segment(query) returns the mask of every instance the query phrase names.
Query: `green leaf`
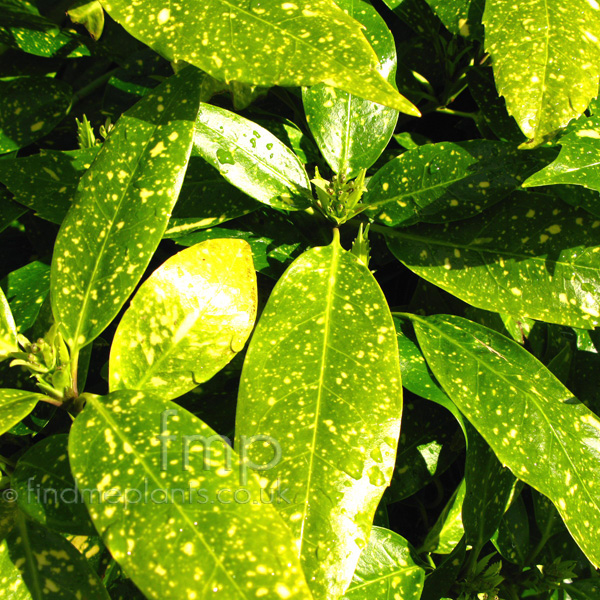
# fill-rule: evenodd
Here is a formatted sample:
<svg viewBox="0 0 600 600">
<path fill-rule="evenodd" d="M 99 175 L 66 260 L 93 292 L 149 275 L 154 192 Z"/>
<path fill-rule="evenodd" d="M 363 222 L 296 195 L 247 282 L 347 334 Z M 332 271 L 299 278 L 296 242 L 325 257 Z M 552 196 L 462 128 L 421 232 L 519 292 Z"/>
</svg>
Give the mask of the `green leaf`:
<svg viewBox="0 0 600 600">
<path fill-rule="evenodd" d="M 55 80 L 43 77 L 22 77 L 7 81 L 0 81 L 0 153 L 5 153 L 22 148 L 44 136 L 51 131 L 65 116 L 70 106 L 71 100 L 71 91 L 70 86 L 59 80 Z"/>
<path fill-rule="evenodd" d="M 228 82 L 233 81 L 262 86 L 309 86 L 321 82 L 419 117 L 419 111 L 396 91 L 377 71 L 377 57 L 363 35 L 360 24 L 346 14 L 331 0 L 291 3 L 268 0 L 258 3 L 234 4 L 224 0 L 215 0 L 200 7 L 192 0 L 186 0 L 168 7 L 158 0 L 145 0 L 136 5 L 123 0 L 109 0 L 102 3 L 107 12 L 131 34 L 171 61 L 184 60 L 202 69 L 217 79 Z"/>
<path fill-rule="evenodd" d="M 4 231 L 9 226 L 26 212 L 26 209 L 12 200 L 12 195 L 6 189 L 0 189 L 0 232 Z M 1 160 L 0 164 L 2 164 Z"/>
<path fill-rule="evenodd" d="M 477 214 L 506 197 L 520 186 L 523 179 L 541 165 L 534 155 L 525 155 L 510 144 L 487 140 L 472 140 L 468 142 L 429 144 L 408 151 L 384 165 L 370 180 L 362 202 L 370 207 L 365 212 L 388 226 L 408 225 L 421 221 L 436 223 L 463 219 Z"/>
<path fill-rule="evenodd" d="M 484 17 L 486 50 L 491 54 L 498 92 L 505 97 L 509 113 L 514 116 L 525 136 L 530 139 L 528 146 L 536 146 L 582 114 L 592 99 L 598 95 L 598 86 L 600 51 L 598 45 L 600 34 L 599 6 L 597 2 L 585 0 L 528 0 L 519 4 L 518 10 L 503 0 L 486 0 Z"/>
<path fill-rule="evenodd" d="M 8 274 L 2 282 L 2 287 L 6 293 L 15 322 L 17 331 L 22 333 L 32 326 L 38 315 L 41 307 L 49 292 L 50 282 L 50 266 L 38 261 L 34 261 Z"/>
<path fill-rule="evenodd" d="M 530 177 L 523 183 L 523 187 L 530 187 L 561 184 L 573 184 L 600 192 L 600 168 L 597 154 L 600 150 L 600 117 L 595 116 L 578 120 L 560 140 L 561 150 L 559 156 L 550 164 Z"/>
<path fill-rule="evenodd" d="M 466 549 L 466 543 L 463 537 L 458 544 L 450 554 L 437 568 L 426 577 L 421 600 L 439 600 L 449 593 L 450 588 L 455 584 L 458 579 L 460 571 L 465 559 Z"/>
<path fill-rule="evenodd" d="M 219 171 L 224 178 L 239 189 L 253 198 L 268 205 L 285 210 L 301 210 L 309 207 L 312 200 L 309 180 L 303 165 L 299 158 L 273 134 L 251 121 L 224 109 L 203 103 L 198 114 L 194 135 L 194 151 Z"/>
<path fill-rule="evenodd" d="M 477 555 L 497 529 L 508 506 L 516 480 L 510 470 L 502 466 L 498 459 L 488 444 L 469 424 L 467 427 L 468 443 L 465 471 L 465 483 L 466 487 L 464 500 L 462 506 L 462 519 L 467 543 L 474 547 Z M 417 332 L 422 331 L 417 323 Z M 469 419 L 469 411 L 464 411 Z"/>
<path fill-rule="evenodd" d="M 16 600 L 68 600 L 79 597 L 89 600 L 110 600 L 107 592 L 97 575 L 90 567 L 84 556 L 70 543 L 61 536 L 32 521 L 26 520 L 24 516 L 18 512 L 14 528 L 0 544 L 0 578 L 3 584 L 4 592 L 10 590 L 10 598 Z"/>
<path fill-rule="evenodd" d="M 315 598 L 334 597 L 343 593 L 350 582 L 360 551 L 365 545 L 377 505 L 391 477 L 398 440 L 402 405 L 401 385 L 395 331 L 386 300 L 371 273 L 350 253 L 342 250 L 337 237 L 330 246 L 310 249 L 295 260 L 276 285 L 263 312 L 250 344 L 242 372 L 236 419 L 236 439 L 254 435 L 272 436 L 281 446 L 283 461 L 264 474 L 269 480 L 289 489 L 290 504 L 279 507 L 298 541 L 298 551 Z M 272 449 L 256 445 L 248 452 L 256 464 L 264 464 L 272 455 Z"/>
<path fill-rule="evenodd" d="M 4 388 L 0 390 L 0 434 L 4 433 L 9 430 L 29 414 L 33 409 L 38 401 L 46 397 L 41 394 L 22 390 Z"/>
<path fill-rule="evenodd" d="M 90 491 L 84 498 L 95 526 L 113 557 L 148 598 L 166 600 L 187 598 L 208 599 L 220 591 L 232 598 L 249 600 L 257 597 L 307 600 L 311 599 L 295 550 L 290 532 L 271 503 L 286 502 L 285 495 L 275 496 L 274 490 L 265 490 L 248 467 L 214 431 L 190 413 L 159 396 L 124 390 L 105 397 L 87 396 L 87 406 L 76 419 L 70 433 L 69 452 L 73 473 L 80 489 Z"/>
<path fill-rule="evenodd" d="M 164 237 L 176 238 L 199 229 L 205 229 L 249 213 L 257 209 L 261 205 L 233 186 L 212 166 L 200 157 L 191 157 L 179 197 L 175 207 Z"/>
<path fill-rule="evenodd" d="M 525 565 L 526 559 L 530 550 L 529 525 L 529 520 L 526 507 L 524 502 L 522 496 L 518 496 L 512 503 L 504 515 L 494 539 L 494 543 L 502 557 L 522 567 Z"/>
<path fill-rule="evenodd" d="M 202 76 L 197 70 L 190 67 L 165 81 L 121 117 L 90 168 L 81 179 L 73 204 L 64 220 L 55 245 L 52 266 L 52 302 L 55 319 L 60 323 L 65 339 L 73 351 L 82 347 L 99 335 L 117 314 L 142 275 L 161 239 L 180 189 L 191 151 L 193 129 L 198 107 Z"/>
<path fill-rule="evenodd" d="M 550 498 L 559 512 L 571 534 L 593 565 L 600 564 L 600 551 L 595 540 L 600 530 L 600 474 L 597 461 L 600 438 L 600 420 L 574 397 L 542 364 L 523 348 L 503 335 L 459 317 L 449 316 L 434 316 L 426 319 L 412 316 L 418 338 L 429 365 L 447 393 L 492 448 L 498 459 L 512 471 L 515 476 Z"/>
<path fill-rule="evenodd" d="M 85 150 L 65 151 L 43 150 L 37 154 L 12 160 L 0 161 L 0 179 L 14 195 L 16 201 L 34 210 L 37 215 L 54 223 L 61 224 L 70 207 L 80 179 L 84 172 L 88 169 L 100 148 L 90 148 Z"/>
<path fill-rule="evenodd" d="M 50 528 L 62 532 L 80 535 L 91 535 L 95 533 L 83 500 L 76 487 L 69 465 L 67 444 L 69 437 L 65 434 L 59 434 L 44 439 L 33 446 L 20 458 L 11 479 L 11 486 L 17 492 L 19 506 L 29 517 Z"/>
<path fill-rule="evenodd" d="M 376 161 L 388 144 L 398 119 L 398 111 L 352 95 L 324 84 L 320 84 L 309 88 L 304 88 L 302 97 L 307 120 L 311 131 L 323 155 L 334 172 L 353 179 L 362 168 L 367 169 Z M 396 86 L 395 80 L 397 61 L 394 39 L 385 22 L 371 5 L 363 0 L 340 0 L 337 5 L 364 26 L 366 38 L 376 51 L 380 65 L 379 72 L 392 86 Z"/>
<path fill-rule="evenodd" d="M 80 24 L 84 26 L 94 40 L 98 40 L 103 32 L 104 24 L 104 12 L 101 3 L 97 0 L 78 0 L 67 10 L 67 14 L 73 23 Z"/>
<path fill-rule="evenodd" d="M 450 32 L 455 35 L 460 35 L 467 38 L 483 39 L 483 28 L 481 22 L 484 4 L 484 0 L 426 0 L 428 4 Z"/>
<path fill-rule="evenodd" d="M 596 251 L 600 244 L 600 222 L 584 211 L 574 210 L 560 201 L 529 193 L 520 193 L 476 217 L 456 224 L 436 225 L 420 225 L 398 231 L 386 231 L 389 249 L 405 265 L 420 276 L 476 307 L 509 314 L 517 318 L 528 317 L 549 322 L 590 329 L 600 323 L 600 289 L 596 282 L 600 280 L 600 254 Z"/>
<path fill-rule="evenodd" d="M 19 347 L 17 341 L 17 330 L 11 309 L 3 291 L 0 288 L 0 360 L 6 359 L 10 353 L 19 351 Z"/>
<path fill-rule="evenodd" d="M 257 304 L 256 275 L 253 267 L 251 249 L 245 241 L 231 239 L 218 239 L 204 242 L 183 250 L 170 258 L 141 285 L 117 328 L 111 348 L 109 367 L 110 373 L 109 380 L 110 390 L 128 389 L 159 393 L 165 399 L 176 398 L 211 378 L 227 364 L 244 346 L 254 326 Z"/>
<path fill-rule="evenodd" d="M 465 480 L 463 479 L 450 498 L 441 513 L 433 527 L 428 533 L 420 551 L 427 552 L 432 552 L 438 554 L 449 554 L 457 547 L 464 535 L 464 527 L 462 517 L 462 510 L 466 489 Z"/>
<path fill-rule="evenodd" d="M 395 532 L 379 527 L 373 527 L 370 535 L 368 544 L 361 554 L 351 584 L 342 599 L 347 600 L 392 600 L 413 598 L 417 600 L 420 598 L 426 571 L 414 561 L 411 555 L 411 549 L 407 541 Z"/>
</svg>

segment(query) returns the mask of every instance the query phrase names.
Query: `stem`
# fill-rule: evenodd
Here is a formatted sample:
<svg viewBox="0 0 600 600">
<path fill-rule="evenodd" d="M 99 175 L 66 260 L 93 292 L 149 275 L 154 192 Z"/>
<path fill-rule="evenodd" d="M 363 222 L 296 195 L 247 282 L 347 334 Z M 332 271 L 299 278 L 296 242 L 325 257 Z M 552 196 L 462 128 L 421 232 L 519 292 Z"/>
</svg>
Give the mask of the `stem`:
<svg viewBox="0 0 600 600">
<path fill-rule="evenodd" d="M 477 113 L 472 113 L 460 111 L 443 107 L 437 107 L 436 112 L 465 118 L 469 118 L 477 122 Z"/>
<path fill-rule="evenodd" d="M 107 82 L 119 69 L 118 67 L 111 70 L 97 78 L 90 83 L 74 93 L 71 103 L 71 108 L 78 102 L 95 91 L 97 89 Z"/>
<path fill-rule="evenodd" d="M 0 455 L 0 463 L 2 463 L 4 465 L 11 467 L 16 467 L 16 462 L 10 459 Z"/>
<path fill-rule="evenodd" d="M 74 397 L 76 398 L 79 396 L 78 387 L 78 380 L 77 382 L 78 372 L 79 349 L 75 349 L 71 357 L 71 380 Z"/>
<path fill-rule="evenodd" d="M 477 561 L 479 557 L 481 550 L 481 545 L 479 543 L 472 547 L 470 552 L 468 561 L 465 570 L 466 571 L 465 578 L 467 580 L 469 580 L 473 574 L 477 565 Z"/>
<path fill-rule="evenodd" d="M 55 398 L 51 398 L 46 391 L 42 391 L 45 395 L 45 397 L 39 399 L 42 401 L 57 407 L 61 407 L 63 405 L 63 401 Z"/>
<path fill-rule="evenodd" d="M 338 227 L 334 227 L 333 230 L 333 238 L 332 243 L 335 243 L 340 244 L 340 234 L 339 229 Z"/>
</svg>

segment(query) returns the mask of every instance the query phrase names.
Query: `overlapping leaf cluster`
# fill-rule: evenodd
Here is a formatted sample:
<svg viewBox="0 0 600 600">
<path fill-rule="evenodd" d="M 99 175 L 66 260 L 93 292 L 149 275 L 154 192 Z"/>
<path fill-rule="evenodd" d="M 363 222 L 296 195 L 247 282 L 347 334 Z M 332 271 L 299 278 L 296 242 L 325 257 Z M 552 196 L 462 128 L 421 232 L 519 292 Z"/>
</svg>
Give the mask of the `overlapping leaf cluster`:
<svg viewBox="0 0 600 600">
<path fill-rule="evenodd" d="M 526 0 L 517 6 L 500 0 L 359 0 L 162 2 L 5 0 L 0 28 L 0 246 L 6 258 L 0 276 L 0 598 L 312 600 L 530 598 L 534 600 L 596 598 L 600 587 L 600 400 L 598 396 L 600 301 L 600 124 L 598 116 L 600 5 L 593 0 Z"/>
</svg>

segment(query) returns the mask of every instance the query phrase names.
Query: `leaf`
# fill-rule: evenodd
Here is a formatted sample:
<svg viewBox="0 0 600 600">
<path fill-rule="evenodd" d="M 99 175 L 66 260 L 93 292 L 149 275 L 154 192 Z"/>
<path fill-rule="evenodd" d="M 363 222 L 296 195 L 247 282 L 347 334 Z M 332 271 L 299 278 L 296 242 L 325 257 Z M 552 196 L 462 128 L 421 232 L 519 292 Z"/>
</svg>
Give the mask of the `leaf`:
<svg viewBox="0 0 600 600">
<path fill-rule="evenodd" d="M 439 600 L 449 593 L 450 588 L 455 584 L 459 577 L 460 571 L 465 559 L 466 549 L 466 543 L 463 537 L 458 544 L 450 554 L 435 570 L 427 575 L 421 597 L 421 600 Z"/>
<path fill-rule="evenodd" d="M 195 597 L 204 600 L 221 591 L 231 597 L 250 600 L 257 597 L 309 600 L 310 596 L 289 531 L 271 503 L 285 502 L 285 496 L 275 496 L 274 490 L 264 490 L 245 464 L 215 432 L 189 412 L 158 396 L 125 390 L 104 397 L 88 396 L 86 407 L 76 419 L 70 433 L 69 452 L 73 473 L 80 489 L 91 490 L 84 498 L 95 526 L 113 557 L 148 598 L 167 600 Z M 164 577 L 168 573 L 176 573 L 177 577 Z"/>
<path fill-rule="evenodd" d="M 28 415 L 34 408 L 38 401 L 46 397 L 41 394 L 22 390 L 4 388 L 0 390 L 0 435 L 8 431 L 15 425 Z"/>
<path fill-rule="evenodd" d="M 26 452 L 19 460 L 11 479 L 11 485 L 18 495 L 18 505 L 27 516 L 50 528 L 62 532 L 80 535 L 93 535 L 95 531 L 91 523 L 86 507 L 76 487 L 69 465 L 67 443 L 69 437 L 65 434 L 58 434 L 41 440 Z"/>
<path fill-rule="evenodd" d="M 164 399 L 174 399 L 213 377 L 243 348 L 254 326 L 257 304 L 256 275 L 253 268 L 251 250 L 246 242 L 239 240 L 218 239 L 204 242 L 181 251 L 167 260 L 140 286 L 117 329 L 112 343 L 109 365 L 109 380 L 110 390 L 128 389 L 159 393 Z"/>
<path fill-rule="evenodd" d="M 264 0 L 259 3 L 234 4 L 226 0 L 214 0 L 200 7 L 192 0 L 184 0 L 167 8 L 161 1 L 147 0 L 134 5 L 124 0 L 103 1 L 105 10 L 130 33 L 170 61 L 183 60 L 193 64 L 217 79 L 227 82 L 233 81 L 262 86 L 308 86 L 322 82 L 416 116 L 421 113 L 378 74 L 376 55 L 364 37 L 359 23 L 346 14 L 331 0 L 292 3 Z"/>
<path fill-rule="evenodd" d="M 38 216 L 57 224 L 61 223 L 70 207 L 80 179 L 83 174 L 89 167 L 100 148 L 90 148 L 85 150 L 65 151 L 43 150 L 37 154 L 12 160 L 0 161 L 0 179 L 14 195 L 16 201 L 34 210 Z"/>
<path fill-rule="evenodd" d="M 527 556 L 530 550 L 529 525 L 529 520 L 526 507 L 524 502 L 522 496 L 518 496 L 512 503 L 504 515 L 495 537 L 494 542 L 502 557 L 522 567 L 525 565 Z"/>
<path fill-rule="evenodd" d="M 0 153 L 5 153 L 22 148 L 44 136 L 51 131 L 65 116 L 70 106 L 71 100 L 71 87 L 64 82 L 43 77 L 22 77 L 6 81 L 0 81 Z"/>
<path fill-rule="evenodd" d="M 175 206 L 164 237 L 175 238 L 197 230 L 216 226 L 224 222 L 252 212 L 261 205 L 233 186 L 213 167 L 200 157 L 191 157 L 178 200 Z"/>
<path fill-rule="evenodd" d="M 369 539 L 368 545 L 361 554 L 358 564 L 351 583 L 343 598 L 347 600 L 396 600 L 400 598 L 420 598 L 426 571 L 421 566 L 417 565 L 411 556 L 411 549 L 407 541 L 395 532 L 379 527 L 373 527 Z"/>
<path fill-rule="evenodd" d="M 52 266 L 52 303 L 55 319 L 60 323 L 66 341 L 74 352 L 98 336 L 117 314 L 142 275 L 161 239 L 179 192 L 191 149 L 193 129 L 198 105 L 202 76 L 196 69 L 189 68 L 168 79 L 123 115 L 109 136 L 91 167 L 81 180 L 72 206 L 64 220 L 55 245 Z"/>
<path fill-rule="evenodd" d="M 594 565 L 600 564 L 600 552 L 595 540 L 600 529 L 598 483 L 600 476 L 597 466 L 600 437 L 600 420 L 582 404 L 536 359 L 519 345 L 500 334 L 459 317 L 441 316 L 422 318 L 412 316 L 418 338 L 430 367 L 448 394 L 491 447 L 500 462 L 508 467 L 515 476 L 550 498 L 576 542 Z"/>
<path fill-rule="evenodd" d="M 516 120 L 526 137 L 530 139 L 528 146 L 536 146 L 568 124 L 571 119 L 579 117 L 598 93 L 600 23 L 597 2 L 585 0 L 529 0 L 520 4 L 517 11 L 503 0 L 487 0 L 483 17 L 486 50 L 491 54 L 498 93 L 506 98 L 508 111 Z"/>
<path fill-rule="evenodd" d="M 0 233 L 8 227 L 16 220 L 24 214 L 27 210 L 12 200 L 12 195 L 6 189 L 0 189 Z M 2 164 L 1 160 L 0 164 Z"/>
<path fill-rule="evenodd" d="M 19 351 L 19 347 L 17 341 L 17 330 L 11 309 L 3 291 L 0 288 L 0 360 L 6 359 L 10 353 Z"/>
<path fill-rule="evenodd" d="M 474 218 L 456 224 L 436 225 L 420 225 L 398 231 L 386 231 L 389 248 L 400 261 L 420 276 L 476 307 L 509 314 L 517 318 L 528 317 L 549 322 L 591 329 L 600 322 L 600 273 L 600 256 L 596 250 L 600 243 L 600 222 L 586 212 L 574 210 L 558 200 L 549 201 L 548 197 L 520 193 Z"/>
<path fill-rule="evenodd" d="M 255 123 L 224 109 L 203 103 L 198 114 L 194 135 L 194 151 L 219 171 L 226 180 L 254 199 L 274 207 L 286 210 L 301 210 L 309 207 L 313 199 L 309 180 L 303 165 L 297 156 L 275 136 Z"/>
<path fill-rule="evenodd" d="M 523 187 L 530 187 L 561 184 L 572 184 L 594 190 L 600 191 L 600 162 L 597 155 L 600 150 L 600 117 L 595 116 L 578 120 L 560 140 L 561 149 L 558 157 L 548 166 L 532 175 L 523 183 Z"/>
<path fill-rule="evenodd" d="M 429 552 L 439 554 L 450 554 L 457 547 L 464 535 L 464 529 L 462 517 L 462 510 L 466 489 L 465 480 L 463 479 L 450 498 L 441 513 L 433 527 L 429 532 L 419 552 Z"/>
<path fill-rule="evenodd" d="M 361 201 L 369 207 L 365 213 L 390 226 L 405 226 L 421 221 L 436 223 L 463 219 L 477 214 L 508 196 L 512 192 L 520 187 L 522 180 L 541 165 L 534 155 L 525 156 L 510 144 L 486 140 L 472 140 L 468 142 L 429 144 L 408 151 L 384 165 L 369 181 L 368 190 Z"/>
<path fill-rule="evenodd" d="M 465 469 L 465 494 L 462 506 L 462 519 L 467 544 L 471 545 L 477 554 L 490 539 L 498 527 L 509 504 L 516 480 L 510 470 L 502 466 L 498 459 L 488 444 L 469 424 L 467 428 L 468 444 Z M 469 411 L 465 411 L 467 418 L 469 418 Z M 423 331 L 417 327 L 417 332 Z"/>
<path fill-rule="evenodd" d="M 5 291 L 10 304 L 10 308 L 15 320 L 17 331 L 22 333 L 32 326 L 39 313 L 41 306 L 48 295 L 50 284 L 50 267 L 40 261 L 34 261 L 8 274 L 2 282 L 2 287 Z"/>
<path fill-rule="evenodd" d="M 391 477 L 399 433 L 402 404 L 400 373 L 394 327 L 385 298 L 370 271 L 334 240 L 329 246 L 310 249 L 295 260 L 276 285 L 263 312 L 249 346 L 241 379 L 236 418 L 236 439 L 238 444 L 246 437 L 255 435 L 268 436 L 279 441 L 284 460 L 264 474 L 269 480 L 289 489 L 291 504 L 278 506 L 298 541 L 298 553 L 315 598 L 340 596 L 349 584 L 361 550 L 365 545 L 377 505 Z M 255 464 L 263 464 L 272 457 L 272 449 L 255 444 L 248 452 Z"/>
<path fill-rule="evenodd" d="M 93 40 L 98 40 L 103 32 L 104 24 L 104 12 L 101 3 L 97 0 L 78 0 L 67 10 L 67 14 L 73 23 L 80 24 L 84 26 L 90 34 Z"/>
<path fill-rule="evenodd" d="M 109 600 L 108 594 L 95 572 L 91 569 L 83 555 L 61 536 L 32 521 L 26 520 L 22 514 L 18 514 L 14 528 L 0 544 L 0 578 L 6 591 L 11 590 L 10 598 L 16 600 L 45 600 L 49 598 L 57 600 L 67 600 L 78 596 L 87 600 Z"/>
<path fill-rule="evenodd" d="M 370 168 L 386 147 L 390 139 L 398 119 L 398 111 L 355 96 L 324 84 L 320 84 L 303 90 L 302 98 L 308 124 L 321 152 L 334 172 L 353 179 L 361 169 Z M 340 0 L 337 5 L 365 27 L 365 36 L 376 52 L 380 65 L 378 71 L 392 86 L 396 87 L 395 81 L 397 61 L 394 39 L 385 22 L 368 2 L 361 0 Z"/>
<path fill-rule="evenodd" d="M 479 40 L 483 39 L 483 28 L 481 22 L 484 4 L 483 0 L 426 0 L 428 4 L 445 26 L 452 34 Z"/>
</svg>

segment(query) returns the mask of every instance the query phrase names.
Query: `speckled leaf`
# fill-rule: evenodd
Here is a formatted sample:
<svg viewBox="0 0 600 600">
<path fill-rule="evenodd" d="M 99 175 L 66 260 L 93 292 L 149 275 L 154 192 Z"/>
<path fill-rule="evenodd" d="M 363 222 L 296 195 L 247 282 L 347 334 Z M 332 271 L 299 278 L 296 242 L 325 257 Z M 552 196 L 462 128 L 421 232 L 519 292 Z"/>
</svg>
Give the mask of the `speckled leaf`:
<svg viewBox="0 0 600 600">
<path fill-rule="evenodd" d="M 48 133 L 61 121 L 68 111 L 71 101 L 71 91 L 70 86 L 61 81 L 43 77 L 22 77 L 7 81 L 0 81 L 0 153 L 5 153 L 22 148 L 42 137 Z"/>
<path fill-rule="evenodd" d="M 44 525 L 60 532 L 82 535 L 91 535 L 96 534 L 83 501 L 77 490 L 69 465 L 67 444 L 68 440 L 67 434 L 57 434 L 41 440 L 26 452 L 19 460 L 11 479 L 11 485 L 18 495 L 18 504 L 25 514 Z"/>
<path fill-rule="evenodd" d="M 81 348 L 96 337 L 114 318 L 141 277 L 161 239 L 180 189 L 191 151 L 193 128 L 198 109 L 202 75 L 191 66 L 168 79 L 121 116 L 91 167 L 81 179 L 73 204 L 64 220 L 55 245 L 52 266 L 52 299 L 54 316 L 61 326 L 65 339 L 72 349 Z"/>
<path fill-rule="evenodd" d="M 390 226 L 408 225 L 421 221 L 437 223 L 462 219 L 475 215 L 506 197 L 521 185 L 522 180 L 542 165 L 535 157 L 518 151 L 512 144 L 487 140 L 473 140 L 465 142 L 429 144 L 408 151 L 384 165 L 368 182 L 368 191 L 363 198 L 363 203 L 371 206 L 365 213 Z"/>
<path fill-rule="evenodd" d="M 596 600 L 600 594 L 600 583 L 597 577 L 589 579 L 578 579 L 569 584 L 564 586 L 565 590 L 573 600 Z"/>
<path fill-rule="evenodd" d="M 467 543 L 474 547 L 477 553 L 482 549 L 484 544 L 490 539 L 498 527 L 508 506 L 516 480 L 510 470 L 502 466 L 498 459 L 488 444 L 471 425 L 467 425 L 468 444 L 465 469 L 465 495 L 462 507 L 462 519 Z M 486 392 L 485 387 L 473 387 L 477 394 Z M 422 330 L 417 322 L 417 330 L 421 340 Z M 468 409 L 464 414 L 470 418 Z M 430 355 L 427 351 L 428 361 Z"/>
<path fill-rule="evenodd" d="M 464 528 L 462 520 L 462 510 L 466 489 L 465 479 L 463 479 L 450 498 L 441 513 L 433 527 L 429 532 L 419 552 L 430 552 L 438 554 L 450 554 L 459 543 L 464 535 Z"/>
<path fill-rule="evenodd" d="M 34 261 L 9 274 L 2 282 L 2 287 L 5 291 L 16 325 L 17 331 L 23 332 L 33 325 L 43 303 L 48 295 L 50 286 L 50 267 L 42 262 Z"/>
<path fill-rule="evenodd" d="M 17 342 L 17 330 L 10 306 L 2 289 L 0 289 L 0 360 L 6 359 L 9 353 L 18 351 L 19 349 Z"/>
<path fill-rule="evenodd" d="M 0 434 L 9 430 L 23 419 L 32 411 L 39 400 L 44 398 L 43 394 L 16 389 L 5 389 L 0 389 Z"/>
<path fill-rule="evenodd" d="M 0 598 L 9 600 L 70 600 L 81 598 L 88 600 L 110 600 L 107 592 L 97 575 L 90 567 L 84 556 L 70 543 L 57 533 L 52 532 L 36 522 L 27 520 L 22 513 L 17 513 L 14 528 L 0 544 L 0 579 L 3 585 L 0 591 Z"/>
<path fill-rule="evenodd" d="M 334 172 L 343 174 L 351 178 L 357 175 L 359 169 L 368 168 L 376 161 L 388 144 L 398 119 L 398 111 L 363 99 L 324 84 L 303 89 L 303 102 L 309 127 L 324 157 Z M 376 52 L 380 63 L 379 72 L 392 86 L 396 86 L 395 80 L 397 63 L 396 50 L 394 39 L 385 22 L 375 9 L 365 0 L 339 0 L 338 6 L 365 26 L 365 36 Z"/>
<path fill-rule="evenodd" d="M 294 3 L 277 0 L 247 0 L 234 4 L 225 0 L 211 0 L 199 7 L 194 0 L 186 0 L 166 7 L 160 0 L 147 0 L 134 4 L 126 0 L 103 0 L 103 5 L 109 14 L 129 32 L 169 60 L 184 60 L 200 68 L 219 80 L 234 81 L 263 86 L 307 86 L 323 82 L 371 100 L 417 116 L 419 111 L 395 90 L 377 71 L 377 57 L 363 35 L 360 24 L 346 14 L 331 0 L 313 0 Z"/>
<path fill-rule="evenodd" d="M 84 26 L 94 40 L 98 40 L 103 32 L 104 24 L 104 12 L 101 3 L 97 0 L 78 0 L 68 8 L 67 14 L 73 23 L 80 24 Z"/>
<path fill-rule="evenodd" d="M 222 108 L 203 103 L 198 114 L 194 135 L 194 153 L 201 156 L 218 170 L 226 180 L 256 200 L 275 207 L 287 210 L 295 210 L 306 209 L 311 204 L 312 196 L 308 176 L 300 159 L 276 137 L 267 130 L 249 120 Z"/>
<path fill-rule="evenodd" d="M 298 541 L 298 550 L 307 578 L 317 599 L 340 596 L 349 584 L 361 550 L 365 545 L 377 505 L 391 477 L 399 433 L 402 404 L 400 373 L 394 327 L 385 298 L 370 271 L 334 239 L 331 245 L 309 250 L 296 259 L 276 285 L 262 314 L 248 350 L 241 379 L 236 419 L 236 438 L 258 434 L 270 436 L 279 442 L 283 460 L 264 475 L 289 490 L 290 504 L 279 507 Z M 248 450 L 255 463 L 262 464 L 272 456 L 272 449 L 256 445 Z"/>
<path fill-rule="evenodd" d="M 139 288 L 118 327 L 112 343 L 109 364 L 109 390 L 128 389 L 159 393 L 164 399 L 174 399 L 208 380 L 225 366 L 244 346 L 254 326 L 257 304 L 256 276 L 253 266 L 250 246 L 243 240 L 217 239 L 203 242 L 181 251 L 167 260 Z"/>
<path fill-rule="evenodd" d="M 34 210 L 37 215 L 54 223 L 61 224 L 70 207 L 80 179 L 84 172 L 88 169 L 99 150 L 97 147 L 72 151 L 63 151 L 43 150 L 37 154 L 13 160 L 0 161 L 0 179 L 14 195 L 16 201 Z"/>
<path fill-rule="evenodd" d="M 466 549 L 466 544 L 464 536 L 459 543 L 445 560 L 437 566 L 435 570 L 427 575 L 422 593 L 421 600 L 441 600 L 449 593 L 450 589 L 456 582 L 465 559 Z"/>
<path fill-rule="evenodd" d="M 281 495 L 262 488 L 258 480 L 218 434 L 189 412 L 158 396 L 125 390 L 115 392 L 104 398 L 92 396 L 72 427 L 69 442 L 69 452 L 73 473 L 80 489 L 97 490 L 94 496 L 84 497 L 94 523 L 111 553 L 134 583 L 152 600 L 211 599 L 220 591 L 223 597 L 247 600 L 263 597 L 271 599 L 311 600 L 295 550 L 291 534 L 273 505 L 286 502 L 285 489 Z M 115 495 L 129 501 L 115 501 Z"/>
<path fill-rule="evenodd" d="M 511 504 L 504 516 L 496 533 L 493 538 L 493 542 L 500 553 L 502 557 L 522 567 L 525 565 L 526 559 L 530 549 L 530 544 L 529 519 L 526 506 L 521 496 L 518 496 Z"/>
<path fill-rule="evenodd" d="M 539 145 L 548 136 L 567 125 L 571 119 L 579 117 L 587 107 L 591 99 L 598 95 L 598 85 L 600 53 L 600 5 L 594 0 L 529 0 L 519 3 L 518 10 L 504 0 L 486 0 L 484 16 L 486 50 L 491 54 L 498 91 L 506 100 L 509 113 L 513 115 L 532 146 Z"/>
<path fill-rule="evenodd" d="M 515 342 L 496 332 L 461 318 L 452 316 L 435 316 L 426 318 L 413 317 L 419 341 L 432 370 L 448 394 L 488 443 L 499 460 L 519 478 L 550 498 L 557 508 L 572 536 L 594 565 L 600 564 L 600 550 L 596 541 L 600 528 L 600 471 L 598 467 L 598 448 L 600 444 L 600 420 L 582 404 L 532 355 Z"/>
<path fill-rule="evenodd" d="M 24 214 L 28 210 L 17 203 L 12 200 L 12 194 L 5 189 L 0 189 L 0 232 L 4 231 L 10 224 Z"/>
<path fill-rule="evenodd" d="M 406 540 L 395 532 L 379 527 L 373 527 L 370 535 L 368 544 L 361 554 L 351 584 L 342 599 L 347 600 L 418 600 L 421 596 L 425 574 L 425 570 L 415 563 L 411 555 L 411 548 Z"/>
<path fill-rule="evenodd" d="M 199 156 L 193 156 L 190 160 L 179 197 L 175 206 L 164 237 L 175 238 L 197 230 L 216 226 L 224 222 L 249 213 L 257 209 L 261 205 L 229 183 L 216 169 Z"/>
<path fill-rule="evenodd" d="M 519 193 L 500 204 L 469 220 L 445 225 L 419 225 L 403 230 L 386 232 L 389 248 L 400 261 L 420 276 L 476 307 L 520 317 L 528 317 L 549 322 L 590 329 L 600 323 L 600 222 L 587 212 L 574 209 L 558 200 L 530 193 Z"/>
<path fill-rule="evenodd" d="M 574 126 L 569 128 L 569 132 L 560 139 L 561 150 L 559 156 L 550 164 L 524 181 L 524 187 L 530 187 L 561 184 L 572 184 L 595 190 L 600 192 L 600 162 L 598 158 L 600 150 L 600 117 L 596 116 L 579 120 Z"/>
<path fill-rule="evenodd" d="M 426 0 L 427 3 L 444 24 L 449 31 L 455 35 L 460 35 L 467 38 L 483 39 L 483 29 L 481 21 L 484 5 L 484 0 Z"/>
</svg>

